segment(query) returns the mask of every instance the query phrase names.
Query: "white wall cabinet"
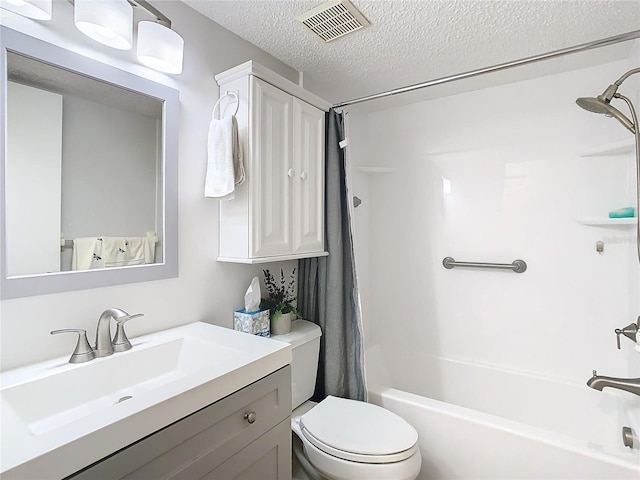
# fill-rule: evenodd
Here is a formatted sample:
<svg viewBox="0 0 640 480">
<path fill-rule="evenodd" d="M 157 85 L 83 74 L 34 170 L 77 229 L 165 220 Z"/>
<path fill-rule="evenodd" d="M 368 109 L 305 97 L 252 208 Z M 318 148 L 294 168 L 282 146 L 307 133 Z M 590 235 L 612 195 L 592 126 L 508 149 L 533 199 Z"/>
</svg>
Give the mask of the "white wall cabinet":
<svg viewBox="0 0 640 480">
<path fill-rule="evenodd" d="M 252 62 L 247 63 L 216 76 L 222 97 L 228 92 L 235 92 L 241 101 L 236 115 L 239 127 L 240 142 L 243 149 L 246 174 L 246 182 L 236 188 L 233 199 L 220 201 L 220 232 L 219 261 L 246 263 L 259 263 L 327 255 L 324 248 L 324 111 L 330 105 L 300 87 Z M 221 115 L 230 115 L 235 108 L 235 101 L 231 95 L 222 102 Z"/>
</svg>

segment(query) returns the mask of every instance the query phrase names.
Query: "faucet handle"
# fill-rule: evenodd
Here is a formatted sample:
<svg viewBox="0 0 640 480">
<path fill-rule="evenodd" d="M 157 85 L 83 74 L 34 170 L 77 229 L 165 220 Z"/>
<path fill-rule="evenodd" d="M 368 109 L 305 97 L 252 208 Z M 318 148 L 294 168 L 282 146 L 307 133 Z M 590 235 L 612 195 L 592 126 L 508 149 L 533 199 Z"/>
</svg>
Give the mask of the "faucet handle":
<svg viewBox="0 0 640 480">
<path fill-rule="evenodd" d="M 634 342 L 638 344 L 638 336 L 640 329 L 640 316 L 636 324 L 632 323 L 621 329 L 617 328 L 616 327 L 615 331 L 617 338 L 617 348 L 620 349 L 620 336 L 621 334 L 625 336 Z"/>
<path fill-rule="evenodd" d="M 82 329 L 60 329 L 49 332 L 50 334 L 71 333 L 78 333 L 78 340 L 74 351 L 69 360 L 69 363 L 81 363 L 89 361 L 95 358 L 95 353 L 88 341 L 86 334 L 86 330 Z"/>
<path fill-rule="evenodd" d="M 135 314 L 127 314 L 126 316 L 117 318 L 115 319 L 118 324 L 123 324 L 128 321 L 134 318 L 140 317 L 145 315 L 142 313 L 139 313 Z"/>
<path fill-rule="evenodd" d="M 117 324 L 116 328 L 116 332 L 113 339 L 112 343 L 114 352 L 120 352 L 128 350 L 132 348 L 132 346 L 128 338 L 124 329 L 124 323 L 134 318 L 144 316 L 144 314 L 138 313 L 140 314 L 135 314 L 123 316 L 115 319 Z"/>
</svg>

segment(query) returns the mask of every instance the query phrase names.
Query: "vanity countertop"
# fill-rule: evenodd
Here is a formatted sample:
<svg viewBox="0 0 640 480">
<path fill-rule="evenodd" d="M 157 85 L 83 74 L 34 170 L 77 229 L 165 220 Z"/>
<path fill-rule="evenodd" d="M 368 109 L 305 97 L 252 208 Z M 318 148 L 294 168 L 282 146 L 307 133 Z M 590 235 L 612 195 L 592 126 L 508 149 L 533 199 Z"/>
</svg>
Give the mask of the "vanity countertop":
<svg viewBox="0 0 640 480">
<path fill-rule="evenodd" d="M 67 356 L 17 369 L 0 374 L 1 439 L 0 472 L 3 480 L 18 478 L 63 478 L 148 435 L 266 376 L 291 362 L 291 349 L 289 344 L 201 322 L 197 322 L 132 339 L 133 349 L 80 364 L 69 364 Z"/>
</svg>

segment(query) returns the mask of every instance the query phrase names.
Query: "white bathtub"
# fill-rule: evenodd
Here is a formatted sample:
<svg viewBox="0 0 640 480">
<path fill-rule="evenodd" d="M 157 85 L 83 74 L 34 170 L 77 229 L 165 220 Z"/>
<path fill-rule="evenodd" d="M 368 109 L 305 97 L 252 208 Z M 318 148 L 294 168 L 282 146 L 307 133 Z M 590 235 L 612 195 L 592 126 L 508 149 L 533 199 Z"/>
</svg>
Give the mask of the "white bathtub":
<svg viewBox="0 0 640 480">
<path fill-rule="evenodd" d="M 609 389 L 599 392 L 582 385 L 449 359 L 434 359 L 431 364 L 408 375 L 393 375 L 398 382 L 384 384 L 384 375 L 371 375 L 372 368 L 379 373 L 375 360 L 367 363 L 370 402 L 380 405 L 402 416 L 418 430 L 423 463 L 420 480 L 453 479 L 537 479 L 541 480 L 572 479 L 640 479 L 640 450 L 625 448 L 622 443 L 621 429 L 623 425 L 632 426 L 637 435 L 640 421 L 640 397 Z"/>
</svg>

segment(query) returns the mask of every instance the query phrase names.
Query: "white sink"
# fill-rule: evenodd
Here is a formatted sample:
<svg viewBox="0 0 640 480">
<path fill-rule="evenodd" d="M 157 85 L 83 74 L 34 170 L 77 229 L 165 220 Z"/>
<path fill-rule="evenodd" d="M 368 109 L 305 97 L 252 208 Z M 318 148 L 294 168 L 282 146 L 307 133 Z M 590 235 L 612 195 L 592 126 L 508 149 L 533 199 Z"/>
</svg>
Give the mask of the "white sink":
<svg viewBox="0 0 640 480">
<path fill-rule="evenodd" d="M 114 407 L 123 401 L 150 393 L 199 369 L 210 368 L 223 361 L 231 361 L 243 355 L 243 351 L 216 344 L 212 349 L 210 343 L 187 337 L 182 337 L 155 344 L 151 342 L 134 343 L 136 348 L 124 353 L 98 359 L 87 363 L 81 367 L 66 370 L 60 369 L 50 375 L 8 388 L 2 389 L 2 396 L 34 435 L 45 433 L 102 410 Z"/>
<path fill-rule="evenodd" d="M 290 363 L 291 353 L 287 344 L 203 323 L 195 323 L 133 339 L 131 350 L 79 364 L 67 364 L 68 356 L 0 374 L 0 398 L 2 425 L 1 473 L 3 479 L 34 476 L 63 477 L 199 409 L 216 401 Z"/>
</svg>

